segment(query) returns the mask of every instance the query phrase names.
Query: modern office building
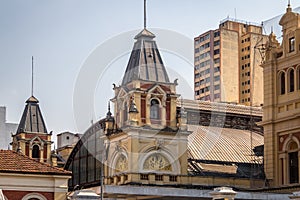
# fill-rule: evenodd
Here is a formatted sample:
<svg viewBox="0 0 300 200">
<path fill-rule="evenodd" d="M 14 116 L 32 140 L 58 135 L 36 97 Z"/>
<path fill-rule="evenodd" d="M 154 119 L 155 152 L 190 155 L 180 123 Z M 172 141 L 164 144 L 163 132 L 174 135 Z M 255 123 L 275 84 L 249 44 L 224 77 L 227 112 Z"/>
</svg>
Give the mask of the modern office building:
<svg viewBox="0 0 300 200">
<path fill-rule="evenodd" d="M 260 106 L 263 102 L 263 78 L 262 73 L 260 48 L 262 44 L 266 42 L 266 37 L 262 33 L 262 26 L 257 24 L 245 22 L 239 20 L 227 18 L 221 22 L 218 29 L 205 32 L 194 39 L 194 85 L 195 99 L 200 100 L 218 102 L 225 102 L 256 106 Z"/>
</svg>

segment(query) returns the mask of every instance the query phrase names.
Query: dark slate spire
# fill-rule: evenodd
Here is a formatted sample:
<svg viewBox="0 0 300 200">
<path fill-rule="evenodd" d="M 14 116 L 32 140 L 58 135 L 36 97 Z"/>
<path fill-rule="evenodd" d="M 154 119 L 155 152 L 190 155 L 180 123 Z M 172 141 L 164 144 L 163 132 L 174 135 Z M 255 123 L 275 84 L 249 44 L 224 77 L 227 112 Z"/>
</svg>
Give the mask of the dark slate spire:
<svg viewBox="0 0 300 200">
<path fill-rule="evenodd" d="M 110 102 L 108 102 L 108 111 L 106 115 L 106 120 L 109 121 L 114 121 L 114 117 L 113 119 L 112 114 L 110 110 Z"/>
<path fill-rule="evenodd" d="M 133 48 L 125 73 L 123 78 L 122 85 L 124 85 L 135 80 L 142 80 L 147 81 L 169 83 L 169 78 L 161 57 L 155 41 L 152 39 L 156 36 L 146 28 L 146 0 L 144 0 L 144 29 L 139 33 L 135 37 L 136 41 Z"/>
<path fill-rule="evenodd" d="M 28 133 L 32 132 L 37 133 L 47 133 L 46 125 L 45 124 L 41 111 L 39 107 L 39 101 L 33 96 L 32 96 L 26 101 L 26 105 L 20 122 L 17 130 L 17 134 L 20 133 Z"/>
<path fill-rule="evenodd" d="M 137 40 L 134 45 L 125 73 L 123 78 L 122 85 L 124 85 L 135 80 L 143 80 L 147 81 L 160 82 L 169 83 L 169 78 L 166 69 L 164 65 L 159 51 L 155 41 L 152 39 L 156 36 L 145 28 L 134 38 Z"/>
</svg>

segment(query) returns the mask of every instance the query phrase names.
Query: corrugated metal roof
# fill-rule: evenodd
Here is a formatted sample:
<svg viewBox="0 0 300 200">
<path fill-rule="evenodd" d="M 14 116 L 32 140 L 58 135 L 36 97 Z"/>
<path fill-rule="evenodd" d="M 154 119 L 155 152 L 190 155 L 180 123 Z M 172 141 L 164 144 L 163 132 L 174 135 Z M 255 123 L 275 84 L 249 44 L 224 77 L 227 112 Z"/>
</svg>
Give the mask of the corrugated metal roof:
<svg viewBox="0 0 300 200">
<path fill-rule="evenodd" d="M 246 130 L 241 130 L 235 129 L 214 127 L 206 126 L 188 125 L 188 130 L 193 132 L 188 138 L 188 147 L 189 155 L 191 159 L 203 160 L 218 161 L 230 162 L 245 163 L 254 163 L 254 154 L 252 149 L 256 146 L 262 145 L 264 141 L 263 136 L 257 133 Z M 251 138 L 252 140 L 252 147 L 251 144 Z"/>
<path fill-rule="evenodd" d="M 183 105 L 184 108 L 187 109 L 206 110 L 211 112 L 215 112 L 230 113 L 246 115 L 260 116 L 264 115 L 261 107 L 257 107 L 241 105 L 237 105 L 233 104 L 218 102 L 202 101 L 198 100 L 182 99 L 178 99 L 177 104 L 177 106 L 181 107 Z"/>
</svg>

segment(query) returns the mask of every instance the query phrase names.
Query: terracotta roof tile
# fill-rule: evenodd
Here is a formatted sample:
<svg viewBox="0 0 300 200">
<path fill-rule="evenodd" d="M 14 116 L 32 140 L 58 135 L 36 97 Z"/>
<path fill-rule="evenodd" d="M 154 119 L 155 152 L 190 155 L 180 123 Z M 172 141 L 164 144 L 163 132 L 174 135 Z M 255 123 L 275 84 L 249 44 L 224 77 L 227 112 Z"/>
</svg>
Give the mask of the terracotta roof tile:
<svg viewBox="0 0 300 200">
<path fill-rule="evenodd" d="M 21 173 L 42 174 L 63 175 L 71 175 L 71 172 L 56 167 L 52 167 L 51 165 L 37 161 L 24 155 L 11 150 L 0 150 L 0 172 L 11 173 Z"/>
</svg>

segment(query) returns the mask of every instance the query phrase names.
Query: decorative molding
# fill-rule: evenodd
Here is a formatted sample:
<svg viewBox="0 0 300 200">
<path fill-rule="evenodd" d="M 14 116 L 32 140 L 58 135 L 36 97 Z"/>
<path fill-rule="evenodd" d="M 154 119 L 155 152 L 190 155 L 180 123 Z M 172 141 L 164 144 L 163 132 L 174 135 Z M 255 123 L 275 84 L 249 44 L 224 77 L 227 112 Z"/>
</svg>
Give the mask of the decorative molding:
<svg viewBox="0 0 300 200">
<path fill-rule="evenodd" d="M 30 193 L 26 195 L 21 199 L 24 200 L 36 199 L 41 200 L 46 200 L 48 199 L 41 194 L 37 193 Z"/>
<path fill-rule="evenodd" d="M 172 167 L 170 161 L 165 157 L 162 154 L 158 153 L 154 153 L 149 156 L 148 156 L 143 164 L 143 170 L 150 171 L 172 171 Z"/>
</svg>

